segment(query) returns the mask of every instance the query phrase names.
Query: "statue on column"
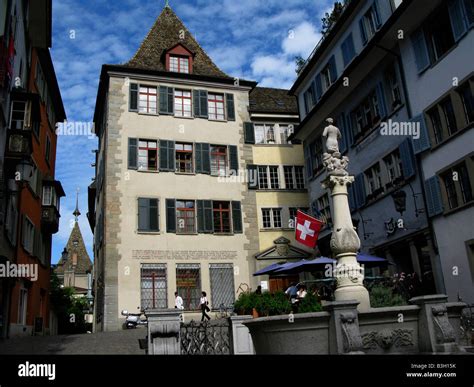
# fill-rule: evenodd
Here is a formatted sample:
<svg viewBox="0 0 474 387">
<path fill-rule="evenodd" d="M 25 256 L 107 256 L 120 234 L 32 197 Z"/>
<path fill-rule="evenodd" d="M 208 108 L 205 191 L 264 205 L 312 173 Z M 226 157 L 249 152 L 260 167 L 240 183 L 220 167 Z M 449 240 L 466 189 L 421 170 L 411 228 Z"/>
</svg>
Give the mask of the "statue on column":
<svg viewBox="0 0 474 387">
<path fill-rule="evenodd" d="M 341 159 L 341 154 L 339 150 L 339 139 L 341 139 L 341 132 L 337 127 L 333 125 L 333 119 L 329 117 L 326 121 L 329 125 L 324 129 L 323 136 L 327 138 L 326 142 L 326 146 L 327 152 L 323 154 L 323 163 L 327 170 L 329 175 L 338 176 L 347 176 L 348 174 L 347 170 L 349 159 L 344 155 Z"/>
</svg>

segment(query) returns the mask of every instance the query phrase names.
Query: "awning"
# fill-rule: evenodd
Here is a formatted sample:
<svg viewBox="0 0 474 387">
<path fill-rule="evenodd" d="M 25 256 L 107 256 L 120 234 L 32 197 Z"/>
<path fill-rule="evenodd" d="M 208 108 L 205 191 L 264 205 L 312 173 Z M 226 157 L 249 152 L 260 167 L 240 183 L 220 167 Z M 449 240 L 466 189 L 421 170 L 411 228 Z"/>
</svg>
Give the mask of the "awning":
<svg viewBox="0 0 474 387">
<path fill-rule="evenodd" d="M 361 264 L 364 264 L 365 267 L 370 267 L 381 266 L 385 265 L 390 264 L 385 258 L 377 257 L 362 253 L 358 253 L 357 257 L 357 261 Z"/>
<path fill-rule="evenodd" d="M 273 274 L 276 270 L 281 269 L 283 269 L 294 263 L 287 263 L 289 262 L 281 264 L 277 263 L 275 263 L 270 265 L 260 270 L 253 274 L 253 276 L 266 275 Z"/>
<path fill-rule="evenodd" d="M 309 272 L 317 270 L 325 269 L 325 265 L 331 265 L 336 261 L 332 259 L 325 257 L 321 257 L 311 260 L 303 260 L 298 262 L 292 263 L 286 267 L 275 270 L 273 274 L 295 274 L 303 272 Z"/>
</svg>

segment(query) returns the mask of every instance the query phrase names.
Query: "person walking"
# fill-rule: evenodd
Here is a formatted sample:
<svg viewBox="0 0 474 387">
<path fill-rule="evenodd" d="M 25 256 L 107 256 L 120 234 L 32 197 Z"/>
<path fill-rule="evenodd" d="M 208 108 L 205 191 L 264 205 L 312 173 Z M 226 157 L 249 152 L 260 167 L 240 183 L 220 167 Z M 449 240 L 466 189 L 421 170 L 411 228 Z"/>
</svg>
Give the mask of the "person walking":
<svg viewBox="0 0 474 387">
<path fill-rule="evenodd" d="M 205 320 L 205 319 L 209 320 L 211 319 L 209 315 L 206 312 L 210 311 L 210 309 L 208 305 L 207 295 L 205 291 L 202 291 L 202 295 L 200 299 L 200 307 L 202 314 L 201 322 Z"/>
<path fill-rule="evenodd" d="M 176 290 L 175 295 L 175 308 L 181 310 L 185 309 L 184 308 L 182 296 L 181 298 Z"/>
</svg>

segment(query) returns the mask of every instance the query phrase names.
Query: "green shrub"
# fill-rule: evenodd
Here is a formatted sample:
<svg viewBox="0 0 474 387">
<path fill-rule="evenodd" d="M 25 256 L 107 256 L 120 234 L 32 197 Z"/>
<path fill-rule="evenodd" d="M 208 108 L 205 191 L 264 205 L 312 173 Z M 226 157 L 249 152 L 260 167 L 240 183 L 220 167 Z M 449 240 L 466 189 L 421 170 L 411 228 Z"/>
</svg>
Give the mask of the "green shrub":
<svg viewBox="0 0 474 387">
<path fill-rule="evenodd" d="M 402 296 L 398 294 L 394 294 L 392 288 L 380 285 L 374 285 L 370 290 L 370 299 L 371 307 L 375 308 L 406 305 L 406 301 Z"/>
<path fill-rule="evenodd" d="M 307 293 L 307 294 L 303 299 L 299 301 L 298 312 L 299 313 L 303 313 L 318 312 L 322 310 L 322 306 L 318 299 L 315 295 L 311 293 Z"/>
<path fill-rule="evenodd" d="M 255 307 L 260 315 L 267 316 L 272 316 L 277 315 L 288 314 L 291 310 L 291 305 L 285 293 L 280 291 L 272 294 L 268 292 L 263 293 L 258 301 L 259 301 Z"/>
</svg>

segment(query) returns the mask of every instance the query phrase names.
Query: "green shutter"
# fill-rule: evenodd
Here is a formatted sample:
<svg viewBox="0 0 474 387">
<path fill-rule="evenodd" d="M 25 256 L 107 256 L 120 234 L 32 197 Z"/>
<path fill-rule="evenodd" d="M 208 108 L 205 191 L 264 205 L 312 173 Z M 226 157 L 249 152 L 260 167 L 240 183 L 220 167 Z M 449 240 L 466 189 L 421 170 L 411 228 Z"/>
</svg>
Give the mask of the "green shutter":
<svg viewBox="0 0 474 387">
<path fill-rule="evenodd" d="M 202 173 L 205 174 L 211 174 L 211 170 L 210 149 L 210 144 L 203 143 L 201 149 L 202 169 Z"/>
<path fill-rule="evenodd" d="M 166 199 L 166 222 L 167 232 L 170 233 L 176 233 L 176 204 L 175 199 Z"/>
<path fill-rule="evenodd" d="M 207 233 L 213 233 L 213 208 L 212 201 L 208 200 L 207 201 L 203 201 L 204 209 L 204 232 Z"/>
<path fill-rule="evenodd" d="M 193 90 L 193 99 L 194 113 L 194 117 L 199 117 L 201 116 L 200 111 L 200 91 L 198 90 Z"/>
<path fill-rule="evenodd" d="M 174 92 L 173 88 L 168 87 L 164 86 L 160 86 L 159 109 L 160 114 L 170 115 L 174 113 Z"/>
<path fill-rule="evenodd" d="M 172 141 L 160 140 L 160 171 L 175 171 L 175 164 L 174 157 L 175 159 L 174 150 L 174 142 Z"/>
<path fill-rule="evenodd" d="M 248 188 L 251 189 L 257 189 L 258 187 L 258 166 L 256 165 L 248 165 Z"/>
<path fill-rule="evenodd" d="M 244 139 L 246 144 L 255 144 L 255 137 L 254 124 L 251 122 L 245 122 L 244 125 Z"/>
<path fill-rule="evenodd" d="M 403 176 L 406 180 L 416 175 L 415 159 L 410 138 L 406 138 L 400 145 L 399 148 L 400 158 L 402 163 L 403 171 Z"/>
<path fill-rule="evenodd" d="M 241 203 L 239 202 L 233 201 L 232 204 L 232 212 L 233 228 L 233 232 L 236 233 L 242 233 L 243 231 L 242 222 L 242 218 Z"/>
<path fill-rule="evenodd" d="M 229 160 L 230 170 L 234 172 L 234 176 L 238 176 L 239 172 L 239 167 L 238 150 L 237 146 L 232 145 L 230 146 L 229 147 Z"/>
<path fill-rule="evenodd" d="M 128 141 L 128 169 L 137 169 L 137 158 L 138 140 L 134 138 L 129 138 Z M 102 160 L 103 164 L 104 160 Z"/>
<path fill-rule="evenodd" d="M 138 230 L 141 231 L 149 231 L 150 227 L 150 223 L 149 214 L 150 216 L 149 208 L 150 206 L 149 199 L 143 198 L 139 198 L 138 201 Z"/>
<path fill-rule="evenodd" d="M 206 90 L 194 90 L 193 92 L 194 106 L 194 116 L 197 118 L 207 118 L 208 116 L 208 94 Z"/>
<path fill-rule="evenodd" d="M 134 83 L 131 83 L 130 86 L 129 108 L 130 111 L 138 111 L 138 84 Z"/>
<path fill-rule="evenodd" d="M 202 164 L 202 145 L 204 144 L 199 143 L 195 143 L 195 172 L 198 173 L 203 173 Z"/>
<path fill-rule="evenodd" d="M 201 200 L 197 200 L 197 227 L 198 233 L 203 233 L 205 232 L 204 215 L 204 202 Z"/>
<path fill-rule="evenodd" d="M 235 116 L 235 112 L 234 95 L 232 94 L 226 94 L 226 102 L 227 116 L 227 120 L 230 121 L 235 121 L 236 117 Z"/>
</svg>

